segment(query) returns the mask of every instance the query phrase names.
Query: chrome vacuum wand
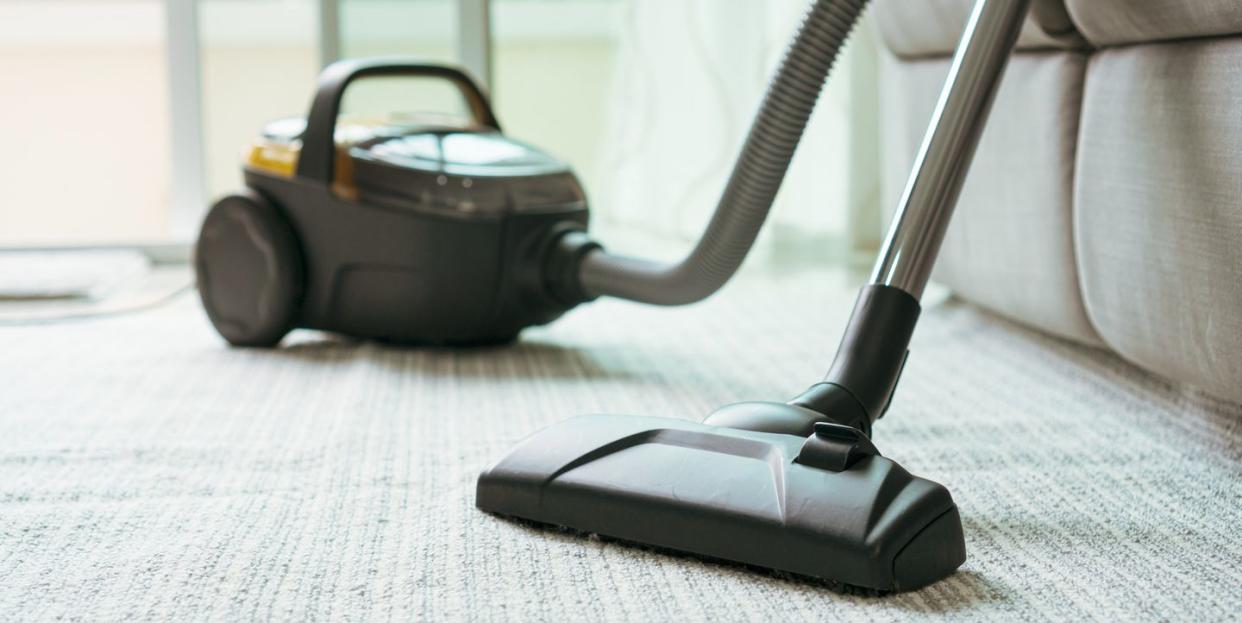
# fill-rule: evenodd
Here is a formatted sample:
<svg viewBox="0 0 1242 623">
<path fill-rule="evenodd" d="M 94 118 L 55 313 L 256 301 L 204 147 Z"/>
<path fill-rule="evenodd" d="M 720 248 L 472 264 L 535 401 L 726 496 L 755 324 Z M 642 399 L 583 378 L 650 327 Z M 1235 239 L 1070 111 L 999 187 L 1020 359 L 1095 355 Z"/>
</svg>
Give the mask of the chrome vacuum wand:
<svg viewBox="0 0 1242 623">
<path fill-rule="evenodd" d="M 917 298 L 921 297 L 928 280 L 994 99 L 1029 6 L 1029 0 L 983 0 L 978 2 L 957 51 L 947 80 L 871 279 L 873 284 L 898 288 Z"/>
</svg>

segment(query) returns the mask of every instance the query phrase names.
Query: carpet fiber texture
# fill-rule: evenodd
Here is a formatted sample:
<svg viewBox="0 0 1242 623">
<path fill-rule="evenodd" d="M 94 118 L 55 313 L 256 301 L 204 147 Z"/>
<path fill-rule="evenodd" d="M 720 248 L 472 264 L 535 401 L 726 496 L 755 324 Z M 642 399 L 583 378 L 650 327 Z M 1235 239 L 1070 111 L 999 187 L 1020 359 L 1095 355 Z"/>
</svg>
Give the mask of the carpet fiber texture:
<svg viewBox="0 0 1242 623">
<path fill-rule="evenodd" d="M 738 284 L 704 305 L 666 310 L 605 301 L 586 306 L 551 326 L 529 331 L 516 346 L 473 350 L 407 349 L 299 333 L 278 351 L 226 349 L 190 296 L 157 311 L 104 320 L 0 330 L 0 618 L 7 620 L 106 619 L 835 620 L 979 619 L 1220 620 L 1242 613 L 1242 407 L 1165 383 L 1106 353 L 1050 339 L 953 302 L 926 309 L 896 402 L 875 430 L 880 449 L 915 473 L 948 485 L 962 511 L 969 559 L 956 575 L 921 591 L 878 599 L 838 595 L 813 584 L 513 523 L 475 511 L 474 477 L 514 442 L 541 427 L 583 412 L 635 413 L 697 419 L 729 401 L 787 398 L 821 377 L 854 298 L 847 287 L 807 288 L 810 277 Z"/>
</svg>

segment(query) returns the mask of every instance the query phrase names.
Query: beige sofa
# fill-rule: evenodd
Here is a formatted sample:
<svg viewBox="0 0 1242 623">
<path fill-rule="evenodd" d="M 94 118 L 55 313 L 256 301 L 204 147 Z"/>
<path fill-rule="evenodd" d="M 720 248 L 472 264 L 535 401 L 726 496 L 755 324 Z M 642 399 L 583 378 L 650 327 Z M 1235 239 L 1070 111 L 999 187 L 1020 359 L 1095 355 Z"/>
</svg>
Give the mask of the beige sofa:
<svg viewBox="0 0 1242 623">
<path fill-rule="evenodd" d="M 1242 0 L 1036 0 L 1003 84 L 934 275 L 963 298 L 1034 327 L 1081 343 L 1109 348 L 1134 363 L 1171 380 L 1194 385 L 1225 398 L 1242 401 Z M 952 51 L 969 15 L 972 0 L 877 0 L 873 11 L 887 50 L 882 82 L 885 206 L 895 207 L 949 66 Z"/>
</svg>

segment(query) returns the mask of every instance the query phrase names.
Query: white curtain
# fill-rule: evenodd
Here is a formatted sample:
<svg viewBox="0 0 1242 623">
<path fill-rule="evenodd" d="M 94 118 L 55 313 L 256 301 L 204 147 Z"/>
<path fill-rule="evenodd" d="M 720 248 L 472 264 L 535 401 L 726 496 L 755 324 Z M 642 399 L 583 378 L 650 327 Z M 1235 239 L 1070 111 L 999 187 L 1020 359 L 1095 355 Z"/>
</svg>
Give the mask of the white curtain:
<svg viewBox="0 0 1242 623">
<path fill-rule="evenodd" d="M 777 65 L 807 5 L 806 0 L 631 0 L 627 3 L 600 157 L 600 185 L 593 194 L 606 221 L 687 241 L 696 240 L 713 209 L 773 68 Z M 875 46 L 869 27 L 856 32 L 847 52 L 838 62 L 787 177 L 762 240 L 759 253 L 768 255 L 809 243 L 817 255 L 837 257 L 874 244 L 877 234 L 876 136 L 873 93 Z"/>
</svg>

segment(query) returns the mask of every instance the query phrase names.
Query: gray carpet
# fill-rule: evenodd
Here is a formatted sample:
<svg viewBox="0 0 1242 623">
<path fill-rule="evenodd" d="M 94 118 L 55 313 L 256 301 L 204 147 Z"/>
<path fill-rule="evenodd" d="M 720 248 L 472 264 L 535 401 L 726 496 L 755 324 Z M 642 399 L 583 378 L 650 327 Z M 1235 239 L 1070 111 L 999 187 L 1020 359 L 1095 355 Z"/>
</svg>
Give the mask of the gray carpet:
<svg viewBox="0 0 1242 623">
<path fill-rule="evenodd" d="M 853 294 L 814 276 L 738 284 L 705 305 L 671 311 L 600 301 L 508 348 L 470 351 L 395 348 L 300 334 L 282 351 L 246 351 L 223 348 L 190 297 L 159 310 L 122 318 L 0 331 L 0 619 L 156 619 L 792 620 L 961 618 L 974 619 L 1218 620 L 1239 617 L 1242 601 L 1242 407 L 1169 385 L 1109 355 L 1049 339 L 953 302 L 926 311 L 896 404 L 875 432 L 878 447 L 912 471 L 948 485 L 962 509 L 970 559 L 954 577 L 921 591 L 880 599 L 841 596 L 814 585 L 509 523 L 473 510 L 473 477 L 513 442 L 538 428 L 577 413 L 610 411 L 698 418 L 727 401 L 786 397 L 820 377 L 847 314 Z"/>
</svg>

